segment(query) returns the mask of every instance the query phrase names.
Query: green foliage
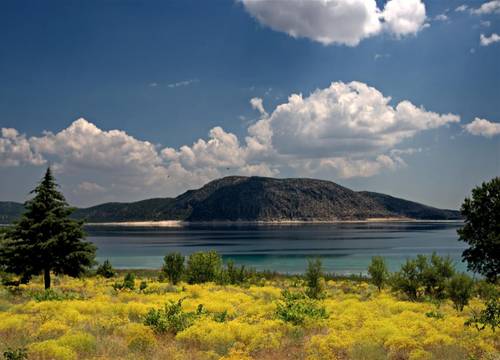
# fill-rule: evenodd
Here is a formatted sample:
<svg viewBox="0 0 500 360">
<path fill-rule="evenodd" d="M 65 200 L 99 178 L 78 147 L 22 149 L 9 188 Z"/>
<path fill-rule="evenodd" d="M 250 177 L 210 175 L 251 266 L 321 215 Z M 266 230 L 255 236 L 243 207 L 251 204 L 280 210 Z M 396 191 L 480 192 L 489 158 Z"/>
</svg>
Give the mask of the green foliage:
<svg viewBox="0 0 500 360">
<path fill-rule="evenodd" d="M 472 279 L 467 275 L 462 273 L 454 275 L 450 280 L 447 287 L 447 291 L 449 298 L 453 301 L 455 309 L 458 311 L 463 311 L 464 306 L 468 305 L 469 301 L 472 296 L 474 283 Z"/>
<path fill-rule="evenodd" d="M 187 262 L 187 279 L 190 284 L 198 283 L 202 283 L 206 282 L 215 281 L 217 277 L 221 270 L 222 260 L 219 254 L 215 251 L 209 251 L 207 252 L 197 252 L 190 255 Z"/>
<path fill-rule="evenodd" d="M 446 298 L 446 289 L 448 281 L 455 273 L 453 263 L 449 257 L 445 258 L 439 256 L 434 253 L 429 257 L 419 254 L 415 259 L 409 259 L 402 266 L 399 272 L 395 273 L 391 280 L 393 290 L 399 291 L 405 294 L 410 300 L 415 301 L 426 295 L 434 299 L 439 300 Z"/>
<path fill-rule="evenodd" d="M 480 280 L 476 282 L 475 294 L 481 298 L 481 299 L 486 300 L 486 301 L 491 299 L 500 297 L 500 294 L 499 287 L 485 280 Z"/>
<path fill-rule="evenodd" d="M 323 294 L 324 290 L 322 279 L 322 263 L 320 259 L 309 259 L 307 268 L 305 274 L 305 278 L 307 286 L 306 293 L 310 298 L 315 299 L 321 298 Z"/>
<path fill-rule="evenodd" d="M 170 333 L 175 334 L 191 326 L 196 318 L 203 313 L 203 307 L 198 306 L 198 310 L 196 313 L 192 312 L 186 312 L 182 310 L 182 303 L 183 299 L 181 299 L 177 302 L 171 301 L 165 305 L 165 309 L 150 309 L 144 320 L 144 324 L 151 327 L 156 333 Z"/>
<path fill-rule="evenodd" d="M 277 303 L 276 314 L 278 318 L 286 322 L 289 322 L 295 325 L 302 325 L 309 319 L 315 320 L 328 318 L 328 315 L 324 307 L 319 305 L 317 301 L 309 298 L 305 294 L 298 292 L 291 292 L 285 289 L 282 293 L 282 300 Z"/>
<path fill-rule="evenodd" d="M 489 326 L 494 331 L 500 327 L 500 304 L 498 299 L 491 299 L 486 303 L 486 308 L 479 313 L 473 312 L 472 317 L 464 325 L 470 326 L 474 325 L 478 330 L 483 330 Z"/>
<path fill-rule="evenodd" d="M 470 247 L 464 251 L 462 255 L 463 259 L 467 262 L 468 269 L 483 275 L 492 282 L 496 282 L 500 273 L 500 237 L 500 177 L 496 177 L 490 181 L 486 182 L 472 190 L 472 198 L 466 198 L 461 208 L 461 212 L 465 219 L 465 224 L 462 228 L 458 230 L 459 239 L 467 243 Z"/>
<path fill-rule="evenodd" d="M 227 284 L 241 284 L 245 282 L 249 279 L 251 275 L 251 271 L 249 270 L 243 265 L 239 267 L 235 265 L 233 261 L 229 260 L 224 267 L 220 272 L 216 279 L 217 283 L 222 285 Z"/>
<path fill-rule="evenodd" d="M 141 290 L 139 291 L 144 291 L 148 286 L 148 285 L 146 281 L 141 281 L 139 289 Z"/>
<path fill-rule="evenodd" d="M 228 315 L 227 310 L 225 310 L 221 312 L 214 313 L 213 316 L 214 321 L 222 323 L 227 321 L 228 319 Z"/>
<path fill-rule="evenodd" d="M 115 272 L 110 261 L 108 260 L 106 260 L 102 263 L 104 264 L 99 265 L 99 266 L 96 271 L 96 274 L 102 276 L 106 278 L 111 278 L 115 276 Z"/>
<path fill-rule="evenodd" d="M 34 291 L 29 293 L 30 297 L 34 299 L 36 302 L 49 301 L 58 301 L 71 300 L 80 299 L 83 297 L 79 294 L 74 292 L 68 291 L 64 292 L 51 289 L 46 289 L 42 291 Z"/>
<path fill-rule="evenodd" d="M 28 359 L 28 354 L 27 349 L 21 348 L 17 349 L 8 349 L 4 351 L 3 356 L 5 360 L 23 360 Z"/>
<path fill-rule="evenodd" d="M 122 289 L 134 290 L 135 288 L 135 274 L 131 273 L 127 273 L 124 278 L 123 282 L 116 282 L 112 285 L 115 290 L 124 290 Z"/>
<path fill-rule="evenodd" d="M 84 235 L 83 222 L 73 220 L 68 217 L 74 211 L 68 205 L 62 193 L 58 191 L 57 185 L 49 167 L 44 177 L 37 187 L 31 192 L 36 195 L 24 204 L 26 211 L 22 216 L 4 235 L 0 249 L 0 266 L 4 267 L 5 271 L 21 275 L 23 281 L 27 281 L 33 276 L 43 273 L 45 282 L 45 288 L 51 288 L 51 272 L 73 276 L 79 276 L 94 264 L 95 246 L 88 242 L 83 241 Z"/>
<path fill-rule="evenodd" d="M 439 319 L 439 320 L 444 319 L 444 314 L 438 311 L 428 311 L 430 312 L 426 312 L 425 314 L 428 318 L 432 318 Z"/>
<path fill-rule="evenodd" d="M 164 264 L 162 268 L 162 272 L 166 275 L 171 283 L 175 285 L 179 282 L 183 274 L 184 270 L 184 262 L 185 260 L 183 255 L 177 252 L 167 254 L 164 258 Z"/>
<path fill-rule="evenodd" d="M 389 274 L 384 258 L 378 256 L 374 256 L 376 257 L 372 257 L 371 263 L 368 268 L 368 272 L 374 285 L 378 288 L 379 292 L 383 288 L 388 279 Z"/>
</svg>

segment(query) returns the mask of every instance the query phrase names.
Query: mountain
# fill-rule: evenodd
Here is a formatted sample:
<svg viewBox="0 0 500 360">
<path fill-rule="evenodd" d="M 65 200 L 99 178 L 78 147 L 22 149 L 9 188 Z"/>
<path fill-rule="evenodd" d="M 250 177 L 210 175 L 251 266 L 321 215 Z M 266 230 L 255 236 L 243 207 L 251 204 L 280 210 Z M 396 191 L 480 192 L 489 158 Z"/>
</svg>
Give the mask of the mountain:
<svg viewBox="0 0 500 360">
<path fill-rule="evenodd" d="M 286 221 L 291 220 L 306 221 L 360 220 L 374 218 L 390 218 L 434 220 L 452 220 L 461 218 L 459 211 L 443 210 L 383 194 L 363 191 L 357 192 L 329 181 L 301 178 L 281 179 L 258 177 L 228 176 L 211 182 L 196 190 L 190 190 L 174 198 L 158 198 L 129 203 L 107 203 L 87 208 L 77 209 L 73 216 L 93 222 L 147 221 L 160 220 L 211 221 Z M 9 222 L 16 218 L 23 210 L 22 204 L 7 202 L 0 202 L 0 221 Z"/>
</svg>

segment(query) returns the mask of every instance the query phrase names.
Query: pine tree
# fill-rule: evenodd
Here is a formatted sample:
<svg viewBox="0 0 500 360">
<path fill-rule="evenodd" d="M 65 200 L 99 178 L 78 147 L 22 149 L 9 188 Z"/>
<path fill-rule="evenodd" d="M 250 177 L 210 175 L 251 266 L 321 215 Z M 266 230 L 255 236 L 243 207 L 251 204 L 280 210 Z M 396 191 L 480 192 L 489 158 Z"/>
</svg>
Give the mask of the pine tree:
<svg viewBox="0 0 500 360">
<path fill-rule="evenodd" d="M 25 212 L 17 222 L 6 232 L 4 241 L 0 250 L 0 264 L 4 266 L 5 271 L 20 275 L 23 282 L 27 282 L 35 275 L 43 274 L 45 287 L 47 290 L 51 285 L 50 273 L 80 276 L 86 269 L 94 264 L 95 253 L 96 249 L 94 245 L 84 240 L 83 221 L 78 221 L 68 218 L 73 211 L 68 205 L 62 193 L 60 192 L 49 166 L 42 180 L 32 192 L 35 196 L 25 203 Z"/>
</svg>

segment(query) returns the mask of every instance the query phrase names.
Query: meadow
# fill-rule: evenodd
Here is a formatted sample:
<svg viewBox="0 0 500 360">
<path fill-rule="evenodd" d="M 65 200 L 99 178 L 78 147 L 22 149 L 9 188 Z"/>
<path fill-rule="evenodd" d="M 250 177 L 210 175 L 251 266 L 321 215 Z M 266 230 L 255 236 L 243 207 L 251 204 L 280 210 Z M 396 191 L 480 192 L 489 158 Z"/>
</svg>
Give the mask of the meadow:
<svg viewBox="0 0 500 360">
<path fill-rule="evenodd" d="M 464 324 L 471 316 L 484 308 L 485 302 L 476 295 L 462 311 L 456 310 L 451 301 L 409 301 L 403 296 L 386 289 L 379 290 L 368 281 L 344 279 L 323 280 L 324 294 L 318 301 L 301 296 L 307 286 L 301 277 L 254 277 L 252 281 L 237 285 L 223 285 L 212 282 L 197 284 L 180 283 L 173 285 L 151 273 L 140 273 L 133 281 L 133 289 L 116 285 L 124 280 L 122 274 L 112 278 L 93 276 L 77 279 L 64 276 L 54 276 L 53 289 L 44 291 L 42 278 L 36 277 L 28 284 L 14 287 L 0 286 L 0 352 L 8 359 L 22 359 L 25 353 L 31 359 L 272 359 L 500 359 L 500 335 L 489 327 L 482 330 Z"/>
</svg>

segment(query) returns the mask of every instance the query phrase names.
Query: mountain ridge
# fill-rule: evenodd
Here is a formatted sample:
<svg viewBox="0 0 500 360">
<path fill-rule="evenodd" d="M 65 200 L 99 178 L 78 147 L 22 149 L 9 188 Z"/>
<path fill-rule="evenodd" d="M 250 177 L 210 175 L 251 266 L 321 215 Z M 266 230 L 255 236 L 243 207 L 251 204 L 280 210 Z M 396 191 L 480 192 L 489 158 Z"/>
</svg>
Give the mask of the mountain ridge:
<svg viewBox="0 0 500 360">
<path fill-rule="evenodd" d="M 72 217 L 94 223 L 107 222 L 155 221 L 164 220 L 180 220 L 192 222 L 225 221 L 315 221 L 366 220 L 375 218 L 388 219 L 443 220 L 457 220 L 461 218 L 459 211 L 431 207 L 426 205 L 380 193 L 365 191 L 354 191 L 330 181 L 305 178 L 292 178 L 282 179 L 263 177 L 230 176 L 214 180 L 197 189 L 187 191 L 174 198 L 154 198 L 128 203 L 110 202 L 76 210 Z M 24 205 L 13 202 L 0 202 L 0 222 L 11 222 L 21 214 Z"/>
</svg>

